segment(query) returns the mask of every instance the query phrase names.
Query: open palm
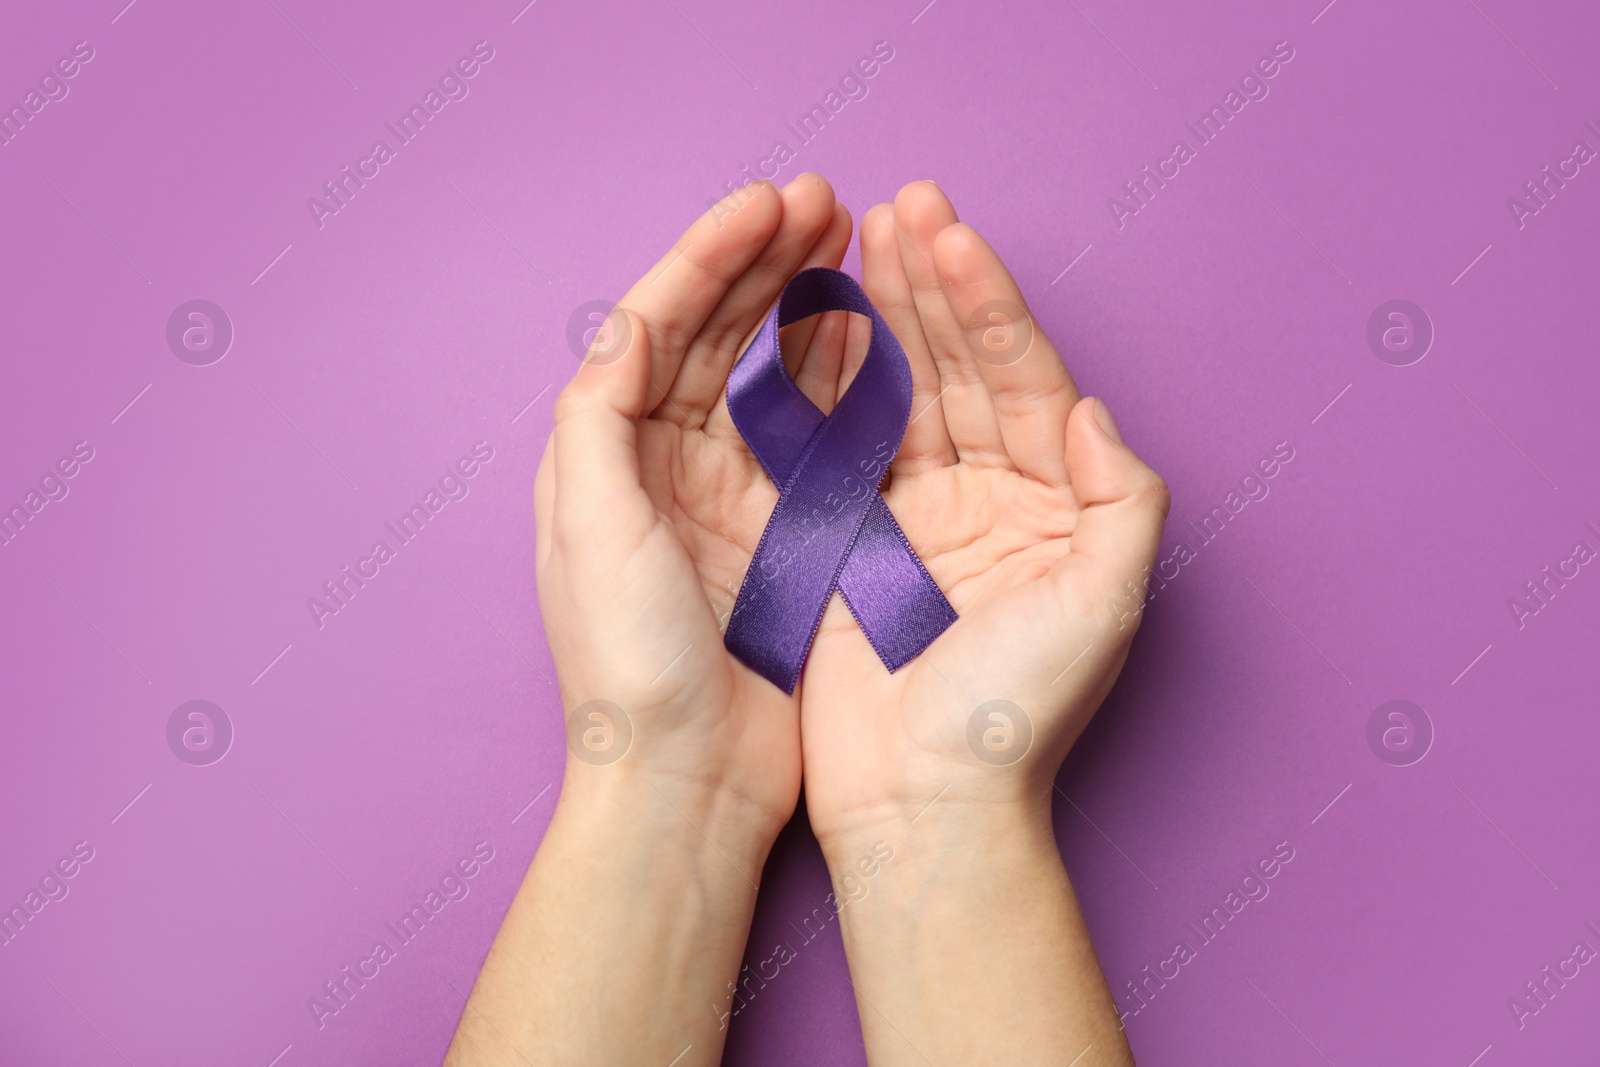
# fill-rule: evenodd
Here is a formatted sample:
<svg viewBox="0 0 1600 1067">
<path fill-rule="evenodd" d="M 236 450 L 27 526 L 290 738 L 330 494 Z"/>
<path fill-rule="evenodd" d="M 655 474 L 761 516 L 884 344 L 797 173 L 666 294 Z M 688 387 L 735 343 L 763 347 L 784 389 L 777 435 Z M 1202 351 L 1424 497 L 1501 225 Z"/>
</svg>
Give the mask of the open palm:
<svg viewBox="0 0 1600 1067">
<path fill-rule="evenodd" d="M 627 767 L 641 768 L 670 801 L 676 784 L 690 793 L 708 785 L 750 801 L 766 819 L 780 826 L 794 810 L 801 778 L 797 702 L 739 664 L 723 648 L 721 627 L 777 495 L 730 420 L 723 393 L 729 369 L 791 275 L 809 266 L 837 266 L 850 240 L 850 219 L 821 178 L 803 174 L 780 193 L 769 184 L 749 187 L 698 220 L 621 301 L 557 404 L 556 423 L 536 484 L 540 600 L 567 712 L 599 699 L 617 707 L 569 731 L 569 745 L 580 761 L 605 764 L 625 742 Z"/>
<path fill-rule="evenodd" d="M 802 679 L 802 730 L 808 810 L 817 833 L 824 839 L 921 811 L 932 803 L 1002 803 L 1049 788 L 1060 762 L 1116 678 L 1137 625 L 1146 581 L 1169 503 L 1165 484 L 1124 444 L 1103 405 L 1080 397 L 1056 350 L 1035 325 L 1017 286 L 991 248 L 956 215 L 936 185 L 922 181 L 904 188 L 893 206 L 875 207 L 862 221 L 864 287 L 908 353 L 915 385 L 910 426 L 883 493 L 892 513 L 961 617 L 919 657 L 895 674 L 888 673 L 837 596 L 825 614 Z M 815 337 L 801 372 L 831 362 L 839 371 L 834 391 L 847 387 L 855 345 L 837 342 L 861 325 L 828 331 L 837 343 L 822 353 Z"/>
</svg>

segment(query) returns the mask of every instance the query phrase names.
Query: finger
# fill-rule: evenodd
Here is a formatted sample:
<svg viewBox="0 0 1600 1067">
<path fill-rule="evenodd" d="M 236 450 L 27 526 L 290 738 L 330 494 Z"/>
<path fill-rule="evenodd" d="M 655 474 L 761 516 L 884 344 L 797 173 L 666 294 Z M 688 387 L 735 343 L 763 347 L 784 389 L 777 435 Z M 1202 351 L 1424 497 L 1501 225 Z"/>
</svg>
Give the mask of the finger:
<svg viewBox="0 0 1600 1067">
<path fill-rule="evenodd" d="M 677 376 L 681 360 L 715 308 L 778 231 L 782 215 L 782 203 L 778 190 L 770 182 L 760 181 L 736 190 L 697 219 L 650 270 L 618 302 L 636 313 L 649 334 L 650 348 L 656 355 L 651 371 L 649 396 L 660 398 Z"/>
<path fill-rule="evenodd" d="M 1091 396 L 1074 405 L 1067 423 L 1065 457 L 1074 494 L 1081 509 L 1070 543 L 1070 559 L 1084 560 L 1102 575 L 1110 575 L 1115 582 L 1137 581 L 1154 560 L 1171 498 L 1165 482 L 1121 441 L 1120 432 L 1105 405 Z"/>
<path fill-rule="evenodd" d="M 734 278 L 687 348 L 676 375 L 654 415 L 688 428 L 700 428 L 716 403 L 744 339 L 758 328 L 784 286 L 834 222 L 836 201 L 830 185 L 818 175 L 806 173 L 789 182 L 781 192 L 781 217 L 776 232 L 741 274 Z"/>
<path fill-rule="evenodd" d="M 935 239 L 944 228 L 957 222 L 954 208 L 935 184 L 923 180 L 903 187 L 896 198 L 894 217 L 899 249 L 923 331 L 941 379 L 942 407 L 950 439 L 961 461 L 977 465 L 1010 467 L 992 398 L 968 343 L 962 323 L 958 321 L 947 299 L 932 258 Z"/>
<path fill-rule="evenodd" d="M 896 473 L 908 475 L 926 469 L 954 465 L 958 457 L 947 430 L 942 405 L 940 375 L 925 338 L 900 253 L 892 206 L 880 203 L 863 216 L 861 227 L 861 251 L 864 289 L 906 353 L 910 365 L 913 384 L 912 406 L 905 437 L 891 467 Z"/>
<path fill-rule="evenodd" d="M 843 205 L 835 202 L 833 220 L 796 272 L 818 266 L 839 269 L 849 245 L 853 224 L 848 211 Z M 783 350 L 786 364 L 792 376 L 798 373 L 804 355 L 810 349 L 812 333 L 826 316 L 812 316 L 785 327 L 781 333 Z"/>
<path fill-rule="evenodd" d="M 844 310 L 824 313 L 806 321 L 811 327 L 811 335 L 806 350 L 797 353 L 797 364 L 794 374 L 796 385 L 825 414 L 833 409 L 841 392 L 841 378 L 844 368 L 847 347 L 850 341 L 852 321 L 860 321 L 860 317 Z"/>
<path fill-rule="evenodd" d="M 836 398 L 842 397 L 851 385 L 864 362 L 870 343 L 873 324 L 863 316 L 850 315 L 846 321 L 846 335 L 843 346 L 842 363 L 835 391 Z M 910 418 L 915 419 L 917 409 L 913 407 Z"/>
<path fill-rule="evenodd" d="M 1062 448 L 1067 418 L 1080 397 L 1060 355 L 1028 310 L 1022 292 L 992 247 L 969 225 L 959 222 L 942 230 L 934 241 L 933 259 L 956 321 L 963 325 L 967 343 L 991 397 L 1005 449 L 1018 470 L 1054 487 L 1066 484 L 1067 471 Z"/>
<path fill-rule="evenodd" d="M 793 273 L 816 266 L 838 268 L 849 245 L 852 223 L 847 209 L 835 201 L 832 220 Z M 816 316 L 796 323 L 782 332 L 781 345 L 786 365 L 792 377 L 797 374 L 806 349 L 811 345 L 810 337 L 822 316 Z M 721 438 L 743 438 L 733 423 L 727 407 L 725 369 L 715 405 L 706 419 L 703 429 L 708 435 Z M 753 340 L 765 318 L 765 312 L 753 323 L 737 350 L 742 353 Z"/>
<path fill-rule="evenodd" d="M 619 328 L 620 341 L 606 350 L 605 361 L 587 359 L 556 400 L 553 431 L 549 448 L 551 468 L 540 475 L 554 474 L 554 494 L 564 499 L 573 494 L 593 499 L 620 500 L 636 496 L 641 482 L 637 446 L 638 419 L 642 416 L 652 374 L 650 337 L 639 314 L 620 306 L 613 314 L 625 317 Z M 562 509 L 551 504 L 557 515 Z"/>
</svg>

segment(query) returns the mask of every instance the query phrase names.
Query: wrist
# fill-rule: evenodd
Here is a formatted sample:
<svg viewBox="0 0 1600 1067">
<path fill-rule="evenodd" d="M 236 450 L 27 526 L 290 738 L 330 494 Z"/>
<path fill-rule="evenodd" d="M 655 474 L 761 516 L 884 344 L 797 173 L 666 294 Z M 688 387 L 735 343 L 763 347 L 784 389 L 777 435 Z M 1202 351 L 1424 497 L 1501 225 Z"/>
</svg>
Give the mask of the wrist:
<svg viewBox="0 0 1600 1067">
<path fill-rule="evenodd" d="M 898 1052 L 892 1062 L 910 1065 L 926 1058 L 915 1054 L 936 1047 L 949 1062 L 1062 1063 L 1080 1048 L 1097 1047 L 1095 1063 L 1132 1063 L 1052 831 L 1049 802 L 1003 806 L 940 802 L 918 817 L 874 826 L 893 847 L 892 857 L 870 880 L 847 872 L 848 858 L 864 841 L 853 833 L 831 839 L 828 850 L 841 938 L 850 967 L 868 1047 Z"/>
<path fill-rule="evenodd" d="M 981 929 L 996 912 L 1040 914 L 1049 902 L 1070 898 L 1070 887 L 1048 816 L 1020 810 L 1007 814 L 950 809 L 936 820 L 937 806 L 915 821 L 894 827 L 880 823 L 875 840 L 858 837 L 833 840 L 826 854 L 847 954 L 860 961 L 880 956 L 907 968 L 934 943 L 969 946 L 981 943 Z"/>
<path fill-rule="evenodd" d="M 905 796 L 843 806 L 821 805 L 814 799 L 807 799 L 812 828 L 831 867 L 848 863 L 877 840 L 899 842 L 924 841 L 933 849 L 957 853 L 983 848 L 995 839 L 1017 843 L 1053 839 L 1049 783 L 1039 786 L 1012 782 L 997 790 L 992 783 L 959 779 L 906 792 Z"/>
<path fill-rule="evenodd" d="M 784 823 L 771 812 L 726 786 L 635 767 L 595 766 L 569 760 L 554 818 L 577 827 L 598 846 L 627 849 L 641 847 L 679 859 L 682 865 L 714 878 L 728 877 L 754 888 L 771 847 Z"/>
<path fill-rule="evenodd" d="M 883 864 L 894 868 L 895 881 L 918 885 L 937 880 L 951 881 L 986 868 L 998 857 L 1009 863 L 1060 863 L 1048 799 L 1030 797 L 953 796 L 958 788 L 953 785 L 937 798 L 917 806 L 884 805 L 839 819 L 817 835 L 840 900 L 847 899 L 840 886 L 848 876 L 862 877 L 872 865 L 870 859 L 891 851 L 892 859 Z"/>
</svg>

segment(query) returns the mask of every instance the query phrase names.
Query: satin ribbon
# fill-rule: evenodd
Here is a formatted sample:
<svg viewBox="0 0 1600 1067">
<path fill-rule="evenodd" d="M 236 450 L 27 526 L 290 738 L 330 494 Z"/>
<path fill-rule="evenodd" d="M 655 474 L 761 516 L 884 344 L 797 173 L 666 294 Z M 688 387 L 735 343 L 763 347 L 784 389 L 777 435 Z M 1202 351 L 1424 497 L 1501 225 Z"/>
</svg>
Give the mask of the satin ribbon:
<svg viewBox="0 0 1600 1067">
<path fill-rule="evenodd" d="M 793 692 L 830 595 L 837 588 L 875 651 L 891 673 L 915 658 L 956 619 L 956 613 L 914 552 L 877 489 L 906 432 L 912 397 L 912 379 L 905 352 L 858 284 L 844 272 L 814 267 L 795 276 L 728 379 L 728 402 L 732 420 L 780 493 L 737 596 L 724 638 L 727 649 L 786 693 Z M 831 413 L 825 416 L 796 386 L 783 363 L 778 329 L 802 319 L 833 310 L 848 310 L 871 319 L 871 338 L 862 367 Z"/>
</svg>

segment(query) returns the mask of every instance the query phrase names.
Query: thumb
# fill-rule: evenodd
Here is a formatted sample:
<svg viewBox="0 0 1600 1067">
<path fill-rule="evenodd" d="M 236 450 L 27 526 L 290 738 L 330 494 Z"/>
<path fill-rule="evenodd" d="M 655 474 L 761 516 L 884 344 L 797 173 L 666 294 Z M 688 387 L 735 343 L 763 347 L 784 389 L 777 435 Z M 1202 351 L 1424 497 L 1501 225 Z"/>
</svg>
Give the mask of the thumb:
<svg viewBox="0 0 1600 1067">
<path fill-rule="evenodd" d="M 1069 480 L 1081 510 L 1071 541 L 1071 555 L 1085 557 L 1116 582 L 1138 578 L 1154 559 L 1171 502 L 1166 482 L 1122 442 L 1120 432 L 1102 400 L 1086 396 L 1071 409 L 1066 432 L 1066 461 Z"/>
<path fill-rule="evenodd" d="M 644 414 L 650 379 L 650 339 L 640 316 L 619 306 L 611 311 L 575 375 L 556 400 L 551 444 L 557 515 L 592 516 L 591 505 L 628 499 L 640 489 L 637 421 Z"/>
</svg>

